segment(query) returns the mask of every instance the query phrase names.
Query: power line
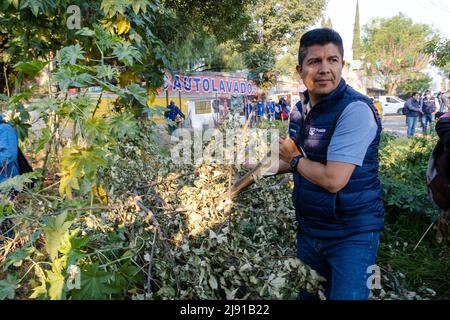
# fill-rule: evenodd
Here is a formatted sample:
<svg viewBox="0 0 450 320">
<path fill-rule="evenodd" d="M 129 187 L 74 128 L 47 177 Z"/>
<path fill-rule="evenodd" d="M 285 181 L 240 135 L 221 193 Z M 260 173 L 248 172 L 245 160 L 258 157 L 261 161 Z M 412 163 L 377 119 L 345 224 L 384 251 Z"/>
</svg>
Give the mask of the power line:
<svg viewBox="0 0 450 320">
<path fill-rule="evenodd" d="M 448 14 L 450 15 L 450 8 L 448 8 L 440 2 L 436 3 L 435 0 L 427 0 L 427 2 L 436 8 L 440 11 L 442 12 L 443 11 Z"/>
</svg>

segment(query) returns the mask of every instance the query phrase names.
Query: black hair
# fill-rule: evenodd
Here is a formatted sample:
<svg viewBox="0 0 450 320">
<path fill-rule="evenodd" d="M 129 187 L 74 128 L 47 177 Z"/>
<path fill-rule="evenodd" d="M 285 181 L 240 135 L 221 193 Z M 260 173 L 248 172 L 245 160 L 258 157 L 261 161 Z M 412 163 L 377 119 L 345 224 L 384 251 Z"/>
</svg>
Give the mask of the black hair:
<svg viewBox="0 0 450 320">
<path fill-rule="evenodd" d="M 420 95 L 419 92 L 414 92 L 411 94 L 411 98 L 412 97 L 418 94 Z"/>
<path fill-rule="evenodd" d="M 307 32 L 302 36 L 300 40 L 300 44 L 298 54 L 298 61 L 301 66 L 308 52 L 308 47 L 315 45 L 325 45 L 329 43 L 332 43 L 337 46 L 341 55 L 343 60 L 344 54 L 343 42 L 340 35 L 335 31 L 331 29 L 327 28 L 318 28 Z"/>
</svg>

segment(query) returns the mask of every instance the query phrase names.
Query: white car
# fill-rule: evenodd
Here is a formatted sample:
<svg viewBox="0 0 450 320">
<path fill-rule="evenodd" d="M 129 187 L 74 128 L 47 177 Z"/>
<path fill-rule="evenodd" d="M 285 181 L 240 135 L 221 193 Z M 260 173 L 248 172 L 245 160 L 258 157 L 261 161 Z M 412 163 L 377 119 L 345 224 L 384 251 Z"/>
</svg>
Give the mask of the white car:
<svg viewBox="0 0 450 320">
<path fill-rule="evenodd" d="M 401 115 L 402 113 L 402 109 L 404 105 L 405 101 L 398 97 L 394 96 L 379 96 L 379 100 L 382 104 L 382 110 L 383 116 L 387 114 L 397 114 Z"/>
</svg>

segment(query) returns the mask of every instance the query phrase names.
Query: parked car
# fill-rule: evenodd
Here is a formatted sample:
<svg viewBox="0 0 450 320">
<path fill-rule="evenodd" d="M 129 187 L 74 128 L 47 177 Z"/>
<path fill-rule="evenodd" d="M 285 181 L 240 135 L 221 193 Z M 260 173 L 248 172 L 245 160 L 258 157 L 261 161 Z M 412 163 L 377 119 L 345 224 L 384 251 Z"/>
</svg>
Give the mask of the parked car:
<svg viewBox="0 0 450 320">
<path fill-rule="evenodd" d="M 402 109 L 404 105 L 405 101 L 398 97 L 394 96 L 379 96 L 379 100 L 382 104 L 382 108 L 383 116 L 387 114 L 397 114 L 401 115 L 402 113 Z"/>
</svg>

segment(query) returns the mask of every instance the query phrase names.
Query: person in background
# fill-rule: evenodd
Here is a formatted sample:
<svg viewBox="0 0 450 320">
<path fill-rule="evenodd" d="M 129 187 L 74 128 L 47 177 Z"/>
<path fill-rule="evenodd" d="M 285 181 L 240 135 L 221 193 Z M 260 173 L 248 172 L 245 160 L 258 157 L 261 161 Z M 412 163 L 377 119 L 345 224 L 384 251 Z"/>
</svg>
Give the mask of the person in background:
<svg viewBox="0 0 450 320">
<path fill-rule="evenodd" d="M 280 139 L 280 164 L 278 172 L 293 172 L 294 185 L 293 194 L 293 202 L 298 223 L 297 246 L 297 257 L 325 278 L 325 295 L 328 300 L 367 300 L 371 289 L 370 283 L 371 267 L 375 266 L 380 234 L 384 226 L 384 212 L 380 179 L 378 174 L 379 162 L 378 155 L 382 128 L 380 118 L 370 99 L 347 85 L 342 76 L 344 65 L 344 51 L 342 37 L 335 31 L 326 27 L 305 32 L 300 40 L 297 70 L 307 89 L 299 120 L 295 121 L 292 113 L 290 121 L 297 123 L 297 133 L 293 132 L 285 139 Z M 319 297 L 302 289 L 299 295 L 300 299 L 319 299 Z"/>
<path fill-rule="evenodd" d="M 274 120 L 275 104 L 275 103 L 271 97 L 270 99 L 266 105 L 266 113 L 268 121 L 270 121 L 270 122 Z"/>
<path fill-rule="evenodd" d="M 4 122 L 3 116 L 4 115 L 0 114 L 0 183 L 4 181 L 9 178 L 13 177 L 19 174 L 19 170 L 17 161 L 18 149 L 18 137 L 16 132 L 14 128 L 10 125 Z"/>
<path fill-rule="evenodd" d="M 179 124 L 182 120 L 181 119 L 185 120 L 185 116 L 179 107 L 175 105 L 174 101 L 172 99 L 169 104 L 166 108 L 166 110 L 164 114 L 165 118 L 172 121 L 173 122 L 168 124 L 169 132 L 170 134 L 174 132 L 178 127 Z"/>
<path fill-rule="evenodd" d="M 262 119 L 264 115 L 264 103 L 259 99 L 256 106 L 256 111 L 257 115 L 256 119 L 256 123 L 259 124 L 262 122 Z"/>
<path fill-rule="evenodd" d="M 418 92 L 413 92 L 413 93 L 409 99 L 405 102 L 406 111 L 407 131 L 407 136 L 409 137 L 413 137 L 415 133 L 415 129 L 417 120 L 418 118 L 422 113 L 420 106 L 420 96 Z"/>
<path fill-rule="evenodd" d="M 382 104 L 379 100 L 379 97 L 374 97 L 373 99 L 373 103 L 376 108 L 381 119 L 383 119 L 382 110 Z"/>
<path fill-rule="evenodd" d="M 439 101 L 440 106 L 439 111 L 440 112 L 445 113 L 449 111 L 448 105 L 449 103 L 447 98 L 444 94 L 443 92 L 439 92 L 438 96 L 437 97 Z"/>
<path fill-rule="evenodd" d="M 432 130 L 432 126 L 434 122 L 433 120 L 433 116 L 436 112 L 437 108 L 435 102 L 434 97 L 432 97 L 431 92 L 430 90 L 427 90 L 421 102 L 421 108 L 423 115 L 423 133 L 424 135 L 428 134 L 428 123 L 430 126 L 430 134 Z"/>
<path fill-rule="evenodd" d="M 279 114 L 280 120 L 284 121 L 289 119 L 289 114 L 290 110 L 289 109 L 288 104 L 285 99 L 283 96 L 279 101 L 280 109 L 280 116 Z"/>
</svg>

